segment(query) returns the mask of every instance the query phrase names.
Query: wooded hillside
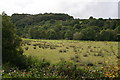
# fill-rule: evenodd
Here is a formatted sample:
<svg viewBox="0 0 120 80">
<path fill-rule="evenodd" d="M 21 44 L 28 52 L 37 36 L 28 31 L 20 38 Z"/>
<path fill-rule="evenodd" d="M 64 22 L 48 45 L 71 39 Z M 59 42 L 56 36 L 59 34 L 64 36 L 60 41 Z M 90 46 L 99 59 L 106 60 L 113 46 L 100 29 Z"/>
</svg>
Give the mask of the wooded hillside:
<svg viewBox="0 0 120 80">
<path fill-rule="evenodd" d="M 92 17 L 92 16 L 88 19 L 75 19 L 67 14 L 57 13 L 45 13 L 43 14 L 37 14 L 33 15 L 29 14 L 13 14 L 11 17 L 12 22 L 17 26 L 17 34 L 22 37 L 25 38 L 42 39 L 62 39 L 79 40 L 88 40 L 105 41 L 112 41 L 117 40 L 117 34 L 120 33 L 120 20 L 118 19 L 105 19 L 101 18 L 97 19 Z"/>
</svg>

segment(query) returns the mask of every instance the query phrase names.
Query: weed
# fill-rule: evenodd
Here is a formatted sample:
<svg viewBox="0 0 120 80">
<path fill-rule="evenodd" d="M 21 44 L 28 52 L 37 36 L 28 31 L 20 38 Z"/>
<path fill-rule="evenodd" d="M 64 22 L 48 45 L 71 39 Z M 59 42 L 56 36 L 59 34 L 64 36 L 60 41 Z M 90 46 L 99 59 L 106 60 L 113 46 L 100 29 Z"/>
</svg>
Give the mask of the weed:
<svg viewBox="0 0 120 80">
<path fill-rule="evenodd" d="M 36 49 L 36 46 L 34 46 L 33 49 Z"/>
<path fill-rule="evenodd" d="M 30 47 L 25 47 L 25 50 L 28 50 L 29 48 Z"/>
<path fill-rule="evenodd" d="M 79 58 L 79 56 L 77 55 L 75 55 L 75 58 Z"/>
<path fill-rule="evenodd" d="M 87 63 L 87 66 L 94 66 L 94 64 L 90 62 L 91 63 Z"/>
<path fill-rule="evenodd" d="M 84 54 L 83 57 L 88 57 L 88 54 Z"/>
</svg>

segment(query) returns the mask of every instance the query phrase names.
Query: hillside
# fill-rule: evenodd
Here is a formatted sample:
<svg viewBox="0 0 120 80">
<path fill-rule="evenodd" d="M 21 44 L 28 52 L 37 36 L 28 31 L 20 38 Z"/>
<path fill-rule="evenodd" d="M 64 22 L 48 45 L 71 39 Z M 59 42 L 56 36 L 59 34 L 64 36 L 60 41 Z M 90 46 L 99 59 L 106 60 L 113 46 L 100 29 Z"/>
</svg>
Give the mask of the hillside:
<svg viewBox="0 0 120 80">
<path fill-rule="evenodd" d="M 13 14 L 11 17 L 12 22 L 16 25 L 17 29 L 17 34 L 22 37 L 25 38 L 42 39 L 60 39 L 77 40 L 88 40 L 105 41 L 113 41 L 117 40 L 117 36 L 115 36 L 119 33 L 120 24 L 120 20 L 118 19 L 101 19 L 103 18 L 96 19 L 91 16 L 89 19 L 75 19 L 71 16 L 67 14 L 59 13 L 46 13 L 42 14 L 34 14 L 36 15 L 28 14 Z"/>
</svg>

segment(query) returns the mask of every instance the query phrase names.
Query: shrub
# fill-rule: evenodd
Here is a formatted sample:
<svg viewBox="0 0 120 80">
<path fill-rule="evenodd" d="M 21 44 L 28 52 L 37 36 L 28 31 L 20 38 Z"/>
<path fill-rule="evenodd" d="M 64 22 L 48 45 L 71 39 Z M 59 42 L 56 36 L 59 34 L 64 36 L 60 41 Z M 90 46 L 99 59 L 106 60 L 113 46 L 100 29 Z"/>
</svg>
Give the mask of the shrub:
<svg viewBox="0 0 120 80">
<path fill-rule="evenodd" d="M 65 48 L 63 51 L 64 52 L 66 52 Z"/>
<path fill-rule="evenodd" d="M 54 46 L 50 46 L 50 49 L 56 49 L 56 47 Z"/>
<path fill-rule="evenodd" d="M 70 60 L 74 60 L 76 58 L 72 57 L 71 56 Z"/>
<path fill-rule="evenodd" d="M 60 53 L 62 53 L 62 50 L 59 50 Z"/>
<path fill-rule="evenodd" d="M 104 54 L 102 53 L 98 53 L 98 56 L 104 57 Z"/>
<path fill-rule="evenodd" d="M 35 47 L 32 48 L 36 49 L 36 45 Z"/>
<path fill-rule="evenodd" d="M 41 45 L 39 45 L 39 48 L 41 48 Z"/>
<path fill-rule="evenodd" d="M 28 50 L 29 48 L 30 47 L 25 47 L 25 50 Z"/>
<path fill-rule="evenodd" d="M 33 44 L 33 46 L 37 46 L 37 44 Z"/>
<path fill-rule="evenodd" d="M 69 47 L 66 47 L 66 49 L 69 49 Z"/>
<path fill-rule="evenodd" d="M 88 57 L 88 54 L 84 54 L 83 57 Z"/>
<path fill-rule="evenodd" d="M 103 64 L 103 62 L 98 62 L 98 64 Z"/>
<path fill-rule="evenodd" d="M 94 64 L 92 63 L 87 63 L 87 66 L 94 66 Z"/>
<path fill-rule="evenodd" d="M 60 53 L 63 53 L 61 52 L 66 53 L 66 49 L 59 50 Z"/>
<path fill-rule="evenodd" d="M 27 45 L 32 45 L 29 43 L 27 43 Z"/>
</svg>

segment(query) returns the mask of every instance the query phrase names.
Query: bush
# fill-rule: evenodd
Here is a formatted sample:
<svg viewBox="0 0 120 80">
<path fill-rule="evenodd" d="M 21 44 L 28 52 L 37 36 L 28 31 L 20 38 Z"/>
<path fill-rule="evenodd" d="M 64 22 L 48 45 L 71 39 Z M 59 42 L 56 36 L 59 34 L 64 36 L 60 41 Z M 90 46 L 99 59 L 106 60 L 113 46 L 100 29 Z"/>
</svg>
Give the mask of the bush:
<svg viewBox="0 0 120 80">
<path fill-rule="evenodd" d="M 104 75 L 97 70 L 92 71 L 86 68 L 83 68 L 79 67 L 76 65 L 70 62 L 67 62 L 63 60 L 56 64 L 52 65 L 48 62 L 46 60 L 42 61 L 40 61 L 34 58 L 34 59 L 31 57 L 26 58 L 29 60 L 27 61 L 28 63 L 29 68 L 23 69 L 25 70 L 20 70 L 20 69 L 14 66 L 13 66 L 10 64 L 9 63 L 4 66 L 3 69 L 4 69 L 3 74 L 3 79 L 6 78 L 52 78 L 50 79 L 57 78 L 61 78 L 66 79 L 64 78 L 71 79 L 76 79 L 74 80 L 81 79 L 92 79 L 104 77 Z"/>
</svg>

